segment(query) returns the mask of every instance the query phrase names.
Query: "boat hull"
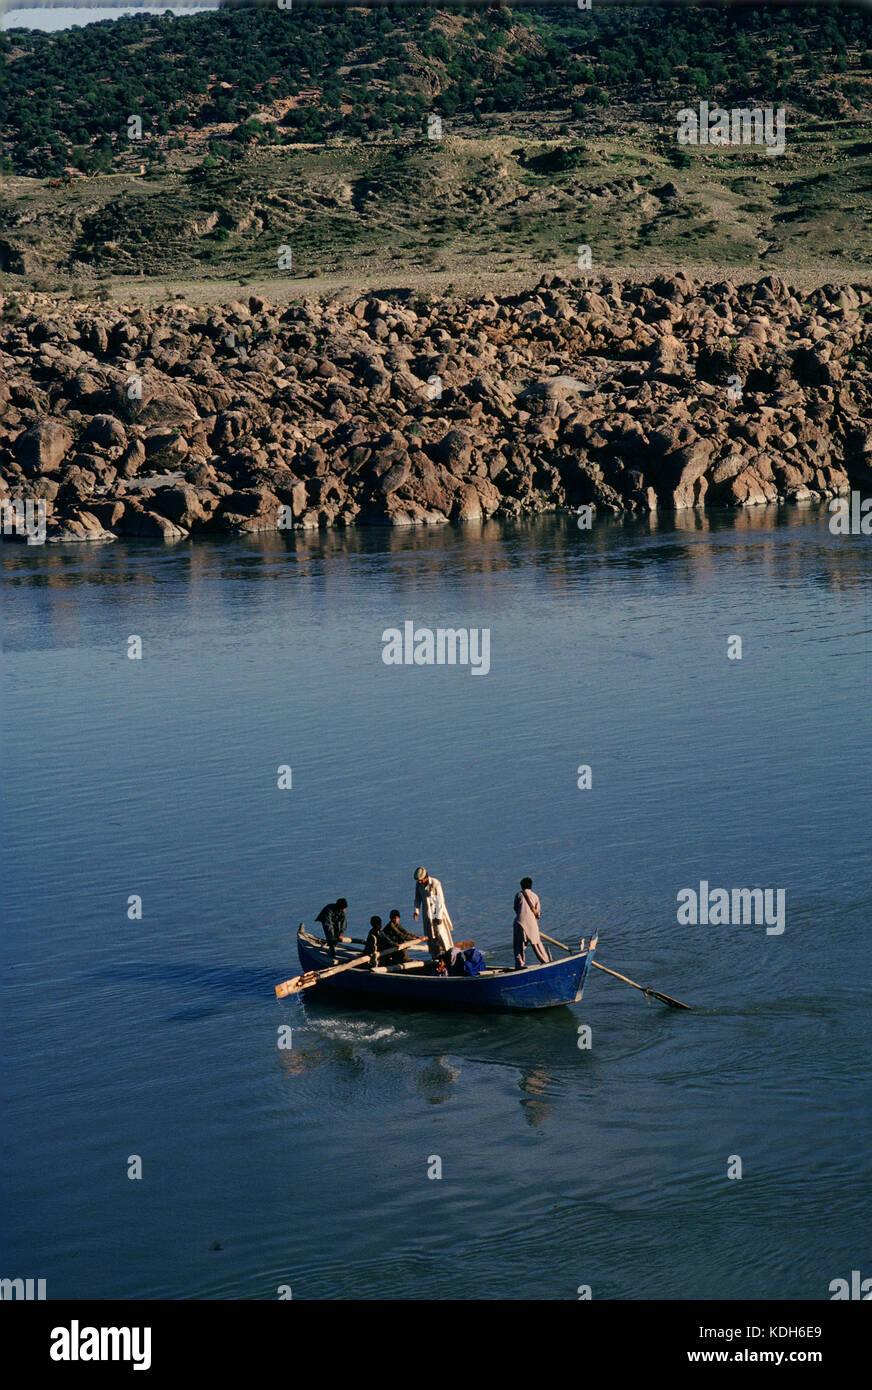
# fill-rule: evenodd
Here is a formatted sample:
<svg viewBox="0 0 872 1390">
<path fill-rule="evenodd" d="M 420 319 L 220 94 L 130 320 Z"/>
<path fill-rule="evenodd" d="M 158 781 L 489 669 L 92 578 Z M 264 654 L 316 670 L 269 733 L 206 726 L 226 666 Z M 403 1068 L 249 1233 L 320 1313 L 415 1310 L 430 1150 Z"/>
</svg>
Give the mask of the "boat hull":
<svg viewBox="0 0 872 1390">
<path fill-rule="evenodd" d="M 480 1012 L 523 1012 L 566 1005 L 580 1000 L 591 965 L 592 952 L 587 950 L 547 964 L 537 964 L 521 970 L 508 970 L 467 977 L 426 975 L 419 971 L 384 973 L 361 966 L 332 976 L 315 986 L 316 990 L 374 1005 Z M 321 970 L 351 957 L 351 952 L 340 952 L 334 963 L 325 947 L 302 930 L 296 939 L 302 971 Z"/>
</svg>

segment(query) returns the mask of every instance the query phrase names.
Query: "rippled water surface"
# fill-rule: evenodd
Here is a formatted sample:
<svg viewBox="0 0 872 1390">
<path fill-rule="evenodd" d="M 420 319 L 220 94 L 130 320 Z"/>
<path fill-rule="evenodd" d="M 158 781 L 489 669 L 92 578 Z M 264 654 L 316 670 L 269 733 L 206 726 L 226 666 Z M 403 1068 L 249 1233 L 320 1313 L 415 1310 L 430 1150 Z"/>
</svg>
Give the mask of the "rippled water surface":
<svg viewBox="0 0 872 1390">
<path fill-rule="evenodd" d="M 573 1298 L 584 1283 L 600 1298 L 827 1298 L 829 1281 L 863 1264 L 870 1197 L 869 958 L 870 537 L 832 537 L 823 511 L 764 511 L 654 526 L 604 521 L 585 534 L 570 520 L 419 533 L 360 531 L 164 546 L 3 548 L 3 749 L 6 1121 L 4 1274 L 46 1278 L 49 1298 L 274 1298 L 283 1284 L 298 1298 Z M 277 1003 L 272 985 L 297 971 L 293 932 L 331 897 L 346 895 L 356 937 L 373 912 L 411 915 L 412 869 L 420 862 L 442 879 L 457 932 L 508 961 L 516 880 L 530 872 L 543 901 L 545 930 L 565 940 L 600 929 L 600 961 L 695 1005 L 695 1014 L 673 1013 L 597 973 L 580 1005 L 520 1018 L 369 1012 L 303 996 Z M 410 618 L 419 625 L 490 629 L 491 672 L 383 664 L 381 632 Z M 787 928 L 677 925 L 675 894 L 704 880 L 716 886 L 785 888 Z M 729 636 L 743 637 L 742 660 L 727 660 Z M 277 789 L 279 766 L 292 766 L 293 789 Z M 292 1049 L 277 1048 L 279 1025 L 292 1025 Z M 742 1180 L 726 1179 L 731 1155 L 742 1158 Z M 594 772 L 590 791 L 576 786 L 581 763 Z M 143 659 L 127 659 L 129 637 L 142 638 Z M 592 1027 L 592 1049 L 578 1048 L 579 1024 Z M 142 897 L 142 920 L 127 917 L 132 894 Z M 142 1179 L 127 1178 L 130 1156 L 141 1156 Z"/>
</svg>

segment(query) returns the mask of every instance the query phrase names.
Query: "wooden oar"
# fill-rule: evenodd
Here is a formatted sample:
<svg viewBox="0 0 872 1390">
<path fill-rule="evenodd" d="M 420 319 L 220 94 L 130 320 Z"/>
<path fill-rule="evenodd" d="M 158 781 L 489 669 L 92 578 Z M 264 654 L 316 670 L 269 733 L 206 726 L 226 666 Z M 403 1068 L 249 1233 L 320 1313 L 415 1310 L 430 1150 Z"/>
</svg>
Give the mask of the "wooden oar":
<svg viewBox="0 0 872 1390">
<path fill-rule="evenodd" d="M 320 981 L 365 962 L 372 962 L 372 954 L 363 953 L 344 963 L 317 971 L 309 971 L 285 981 L 275 987 L 276 997 L 283 998 L 314 986 Z M 378 960 L 389 959 L 409 948 L 414 948 L 426 943 L 426 938 L 415 938 L 389 951 L 378 953 Z M 476 945 L 474 941 L 453 943 L 459 949 L 470 949 Z"/>
<path fill-rule="evenodd" d="M 627 977 L 604 966 L 594 960 L 590 963 L 595 967 L 623 981 L 642 992 L 646 995 L 657 999 L 670 1007 L 692 1011 L 692 1007 L 650 987 L 641 986 Z M 540 930 L 540 935 L 550 942 L 571 953 L 570 948 L 563 943 L 548 936 Z"/>
<path fill-rule="evenodd" d="M 314 986 L 322 980 L 343 972 L 365 962 L 372 962 L 372 954 L 363 953 L 342 964 L 325 968 L 317 971 L 308 971 L 274 986 L 276 997 L 283 998 Z M 389 952 L 379 953 L 379 959 L 384 959 L 400 953 L 406 947 L 399 947 Z M 411 945 L 426 939 L 418 938 L 413 942 L 405 943 Z"/>
<path fill-rule="evenodd" d="M 429 948 L 425 938 L 420 938 L 415 942 L 406 942 L 401 944 L 398 949 L 428 950 Z M 474 940 L 454 942 L 452 945 L 458 949 L 472 949 L 476 944 Z M 352 938 L 350 940 L 355 944 L 363 945 L 366 942 L 362 939 Z"/>
<path fill-rule="evenodd" d="M 540 936 L 551 943 L 558 946 L 569 954 L 574 954 L 571 947 L 560 941 L 549 936 L 540 929 Z"/>
<path fill-rule="evenodd" d="M 597 968 L 625 982 L 643 992 L 646 996 L 650 996 L 671 1007 L 692 1011 L 692 1006 L 688 1005 L 650 987 L 641 986 L 627 977 L 604 966 L 594 960 L 592 964 Z"/>
</svg>

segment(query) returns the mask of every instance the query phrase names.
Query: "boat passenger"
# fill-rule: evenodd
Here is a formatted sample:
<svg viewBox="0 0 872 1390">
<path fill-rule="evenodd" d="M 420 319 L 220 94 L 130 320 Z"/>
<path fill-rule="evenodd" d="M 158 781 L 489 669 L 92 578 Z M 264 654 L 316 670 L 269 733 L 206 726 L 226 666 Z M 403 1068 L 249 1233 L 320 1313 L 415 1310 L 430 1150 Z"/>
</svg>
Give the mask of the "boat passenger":
<svg viewBox="0 0 872 1390">
<path fill-rule="evenodd" d="M 389 921 L 382 932 L 381 943 L 381 950 L 395 949 L 407 942 L 415 939 L 414 934 L 407 931 L 401 926 L 399 909 L 392 909 L 389 915 Z M 395 963 L 405 963 L 408 959 L 408 954 L 405 950 L 392 957 Z"/>
<path fill-rule="evenodd" d="M 513 942 L 516 968 L 521 969 L 525 968 L 525 947 L 528 942 L 541 963 L 550 963 L 551 957 L 541 937 L 538 923 L 541 913 L 541 905 L 537 894 L 532 891 L 532 878 L 524 877 L 520 882 L 520 892 L 515 896 L 514 903 Z"/>
<path fill-rule="evenodd" d="M 336 947 L 345 935 L 347 931 L 347 922 L 346 911 L 348 904 L 344 898 L 338 898 L 335 903 L 327 903 L 315 919 L 322 926 L 331 957 L 335 960 L 336 954 Z"/>
<path fill-rule="evenodd" d="M 424 927 L 432 959 L 436 959 L 453 946 L 452 923 L 445 904 L 443 888 L 439 880 L 430 876 L 425 867 L 419 865 L 414 874 L 416 885 L 414 905 L 414 921 L 418 920 L 419 912 L 423 914 Z"/>
<path fill-rule="evenodd" d="M 375 969 L 379 964 L 379 951 L 385 949 L 383 940 L 382 925 L 382 920 L 379 916 L 375 915 L 370 918 L 370 930 L 365 942 L 364 953 L 371 956 L 370 968 Z"/>
</svg>

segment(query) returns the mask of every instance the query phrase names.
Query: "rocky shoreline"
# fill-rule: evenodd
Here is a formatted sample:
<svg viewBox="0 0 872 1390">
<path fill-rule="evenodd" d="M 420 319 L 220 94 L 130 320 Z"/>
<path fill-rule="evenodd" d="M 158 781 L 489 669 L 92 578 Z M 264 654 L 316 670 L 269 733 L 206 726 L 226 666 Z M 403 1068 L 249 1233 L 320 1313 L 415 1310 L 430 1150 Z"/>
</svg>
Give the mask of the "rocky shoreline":
<svg viewBox="0 0 872 1390">
<path fill-rule="evenodd" d="M 191 535 L 365 524 L 407 526 L 522 515 L 589 505 L 598 511 L 641 513 L 825 498 L 872 485 L 872 292 L 865 286 L 827 284 L 807 294 L 771 275 L 744 284 L 696 282 L 684 274 L 637 282 L 546 274 L 532 292 L 453 299 L 399 290 L 275 307 L 257 296 L 216 309 L 176 302 L 155 309 L 82 304 L 39 294 L 0 302 L 0 497 L 6 521 L 15 504 L 44 501 L 48 541 L 108 541 L 120 536 L 179 540 Z"/>
</svg>

